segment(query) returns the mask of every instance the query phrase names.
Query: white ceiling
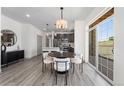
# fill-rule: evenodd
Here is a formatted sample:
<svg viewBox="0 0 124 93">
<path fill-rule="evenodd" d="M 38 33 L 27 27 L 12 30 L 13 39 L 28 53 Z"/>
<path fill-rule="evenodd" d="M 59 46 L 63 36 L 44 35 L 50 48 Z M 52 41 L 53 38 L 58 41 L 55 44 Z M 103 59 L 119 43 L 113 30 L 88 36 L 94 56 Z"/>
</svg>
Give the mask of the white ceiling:
<svg viewBox="0 0 124 93">
<path fill-rule="evenodd" d="M 56 21 L 56 20 L 60 18 L 60 8 L 58 7 L 2 7 L 2 14 L 3 14 L 18 21 L 26 23 L 29 23 L 33 25 L 42 30 L 45 28 L 46 28 L 46 24 L 49 24 L 48 28 L 50 31 L 55 30 L 55 25 L 54 25 Z M 64 14 L 64 19 L 68 21 L 68 26 L 69 30 L 72 30 L 74 27 L 74 21 L 77 20 L 85 20 L 90 13 L 94 8 L 90 7 L 64 7 L 63 16 Z M 30 14 L 30 18 L 28 18 L 24 15 L 29 14 Z"/>
</svg>

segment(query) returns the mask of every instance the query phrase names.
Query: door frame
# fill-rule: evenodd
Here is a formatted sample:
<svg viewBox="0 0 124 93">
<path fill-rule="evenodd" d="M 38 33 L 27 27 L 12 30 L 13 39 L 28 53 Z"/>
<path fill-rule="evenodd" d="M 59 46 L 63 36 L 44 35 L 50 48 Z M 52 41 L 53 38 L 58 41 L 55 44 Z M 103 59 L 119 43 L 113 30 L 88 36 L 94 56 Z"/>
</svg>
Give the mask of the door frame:
<svg viewBox="0 0 124 93">
<path fill-rule="evenodd" d="M 96 52 L 95 50 L 96 54 L 95 60 L 96 62 L 96 66 L 93 66 L 89 61 L 88 64 L 89 62 L 93 69 L 94 68 L 96 71 L 98 68 L 98 59 L 97 61 L 98 57 L 97 54 L 98 56 L 98 50 L 97 37 L 97 25 L 89 29 L 88 33 L 89 33 L 94 29 L 96 29 L 96 44 L 95 42 L 96 46 L 95 44 L 96 48 Z M 88 50 L 90 51 L 89 48 Z M 88 52 L 88 54 L 89 54 L 89 53 Z"/>
<path fill-rule="evenodd" d="M 37 56 L 42 54 L 42 50 L 43 46 L 42 41 L 43 37 L 41 35 L 37 35 Z M 42 38 L 41 39 L 42 48 L 41 49 L 41 54 L 38 53 L 38 37 Z"/>
</svg>

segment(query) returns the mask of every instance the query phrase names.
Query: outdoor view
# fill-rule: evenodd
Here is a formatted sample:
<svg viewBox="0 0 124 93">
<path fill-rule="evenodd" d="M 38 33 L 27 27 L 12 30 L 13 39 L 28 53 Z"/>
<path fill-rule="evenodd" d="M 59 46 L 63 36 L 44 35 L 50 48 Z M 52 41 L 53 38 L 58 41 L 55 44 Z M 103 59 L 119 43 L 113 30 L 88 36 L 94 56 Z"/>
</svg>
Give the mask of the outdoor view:
<svg viewBox="0 0 124 93">
<path fill-rule="evenodd" d="M 110 79 L 113 80 L 113 57 L 114 51 L 113 53 L 114 47 L 114 36 L 113 32 L 114 34 L 113 21 L 113 17 L 107 19 L 98 26 L 98 43 L 99 47 L 97 48 L 99 48 L 98 53 L 99 51 L 99 64 L 98 68 L 99 66 L 99 71 L 101 72 Z"/>
</svg>

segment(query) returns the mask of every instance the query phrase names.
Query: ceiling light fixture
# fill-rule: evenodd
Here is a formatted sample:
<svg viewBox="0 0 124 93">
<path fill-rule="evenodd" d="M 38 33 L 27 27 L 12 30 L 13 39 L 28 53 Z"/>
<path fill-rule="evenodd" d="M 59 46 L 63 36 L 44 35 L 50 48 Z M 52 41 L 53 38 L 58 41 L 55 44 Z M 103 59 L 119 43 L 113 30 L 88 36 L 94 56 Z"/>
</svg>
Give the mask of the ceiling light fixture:
<svg viewBox="0 0 124 93">
<path fill-rule="evenodd" d="M 49 24 L 46 24 L 46 28 L 47 34 L 46 34 L 48 38 L 50 34 L 48 31 L 49 31 L 48 28 Z"/>
<path fill-rule="evenodd" d="M 4 34 L 0 32 L 0 36 L 2 36 Z"/>
<path fill-rule="evenodd" d="M 65 8 L 61 7 L 60 6 L 61 15 L 60 19 L 56 21 L 56 28 L 59 29 L 63 29 L 61 30 L 67 29 L 67 21 L 63 19 L 63 9 Z"/>
<path fill-rule="evenodd" d="M 27 16 L 25 17 L 30 18 L 30 15 L 28 14 L 25 15 Z"/>
</svg>

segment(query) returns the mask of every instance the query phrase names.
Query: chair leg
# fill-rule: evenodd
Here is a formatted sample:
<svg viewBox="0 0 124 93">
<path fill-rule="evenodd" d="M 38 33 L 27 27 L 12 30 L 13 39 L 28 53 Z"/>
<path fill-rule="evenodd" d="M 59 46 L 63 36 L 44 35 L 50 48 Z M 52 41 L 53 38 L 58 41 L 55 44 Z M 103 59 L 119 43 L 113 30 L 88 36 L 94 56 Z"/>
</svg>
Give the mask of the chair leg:
<svg viewBox="0 0 124 93">
<path fill-rule="evenodd" d="M 68 72 L 66 72 L 65 75 L 65 85 L 69 84 L 67 82 L 67 80 Z"/>
<path fill-rule="evenodd" d="M 82 65 L 78 64 L 79 73 L 81 70 L 81 66 Z"/>
<path fill-rule="evenodd" d="M 72 68 L 72 63 L 70 63 L 70 68 Z"/>
<path fill-rule="evenodd" d="M 73 73 L 74 75 L 75 66 L 73 62 Z"/>
<path fill-rule="evenodd" d="M 56 81 L 56 86 L 57 84 L 57 71 L 55 71 Z"/>
<path fill-rule="evenodd" d="M 44 61 L 42 64 L 42 71 L 44 74 Z"/>
<path fill-rule="evenodd" d="M 51 62 L 51 73 L 53 73 L 53 64 Z"/>
<path fill-rule="evenodd" d="M 82 67 L 81 73 L 82 72 L 83 74 L 84 67 L 84 63 L 85 63 L 84 59 L 82 59 L 82 65 L 81 63 Z"/>
<path fill-rule="evenodd" d="M 57 84 L 57 76 L 58 72 L 57 74 L 58 68 L 58 62 L 56 62 L 56 69 L 55 73 L 56 77 L 56 86 Z"/>
<path fill-rule="evenodd" d="M 45 65 L 45 72 L 46 70 L 46 63 Z"/>
<path fill-rule="evenodd" d="M 83 73 L 83 61 L 82 63 L 81 66 L 82 64 L 82 68 L 81 72 Z"/>
<path fill-rule="evenodd" d="M 70 64 L 70 67 L 71 71 L 70 69 L 71 73 L 73 69 L 73 64 L 71 62 Z"/>
<path fill-rule="evenodd" d="M 65 85 L 67 85 L 67 78 L 68 74 L 67 67 L 67 62 L 65 62 L 65 72 L 66 70 L 65 75 Z"/>
</svg>

